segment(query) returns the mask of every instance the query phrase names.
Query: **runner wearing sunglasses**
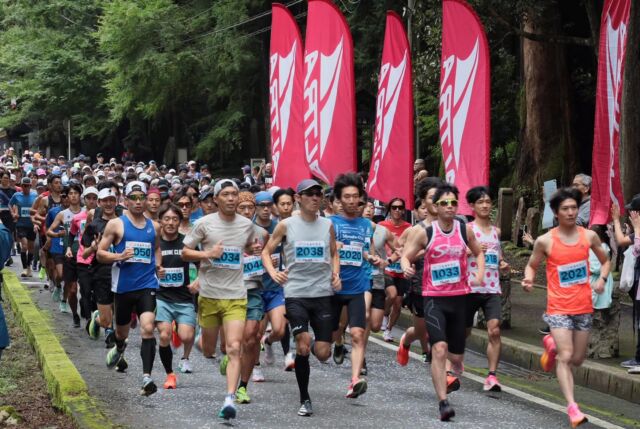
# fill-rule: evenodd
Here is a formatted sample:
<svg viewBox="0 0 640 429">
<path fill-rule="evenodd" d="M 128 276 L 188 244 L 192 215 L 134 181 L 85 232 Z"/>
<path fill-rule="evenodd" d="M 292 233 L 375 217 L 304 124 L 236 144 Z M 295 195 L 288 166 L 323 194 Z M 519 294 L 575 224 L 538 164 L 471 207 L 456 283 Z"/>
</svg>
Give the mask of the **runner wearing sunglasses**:
<svg viewBox="0 0 640 429">
<path fill-rule="evenodd" d="M 439 401 L 440 420 L 448 421 L 456 414 L 447 399 L 448 388 L 447 383 L 446 360 L 450 359 L 454 370 L 458 375 L 463 371 L 463 355 L 465 347 L 465 337 L 466 297 L 470 292 L 467 268 L 467 247 L 478 260 L 477 275 L 470 281 L 476 286 L 484 276 L 484 254 L 470 227 L 462 224 L 455 218 L 458 206 L 458 189 L 451 184 L 445 183 L 438 186 L 433 197 L 437 210 L 437 219 L 432 222 L 430 226 L 411 235 L 405 247 L 401 260 L 401 265 L 406 278 L 415 275 L 415 269 L 412 265 L 420 251 L 424 249 L 424 272 L 422 286 L 425 318 L 432 351 L 431 376 Z"/>
</svg>

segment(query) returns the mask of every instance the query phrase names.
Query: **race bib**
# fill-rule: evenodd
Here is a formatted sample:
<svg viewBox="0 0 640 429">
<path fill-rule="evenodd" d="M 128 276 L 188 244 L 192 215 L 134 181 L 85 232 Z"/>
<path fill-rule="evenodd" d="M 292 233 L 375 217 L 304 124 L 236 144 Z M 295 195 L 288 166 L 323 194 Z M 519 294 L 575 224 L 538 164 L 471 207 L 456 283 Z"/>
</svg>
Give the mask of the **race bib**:
<svg viewBox="0 0 640 429">
<path fill-rule="evenodd" d="M 461 274 L 460 265 L 459 261 L 451 261 L 449 262 L 435 264 L 431 265 L 430 269 L 432 282 L 433 286 L 439 286 L 447 284 L 452 284 L 460 282 Z"/>
<path fill-rule="evenodd" d="M 126 262 L 133 263 L 138 263 L 151 264 L 151 256 L 152 252 L 151 243 L 146 242 L 126 241 L 125 244 L 125 249 L 133 249 L 133 257 L 127 260 Z"/>
<path fill-rule="evenodd" d="M 86 224 L 86 220 L 82 220 L 81 222 L 80 220 L 80 234 L 81 236 L 84 231 Z"/>
<path fill-rule="evenodd" d="M 29 218 L 30 216 L 30 212 L 31 208 L 29 207 L 20 207 L 20 211 L 19 213 L 21 218 Z"/>
<path fill-rule="evenodd" d="M 300 262 L 311 263 L 325 263 L 325 242 L 321 241 L 295 241 L 294 245 L 295 249 L 295 262 L 300 263 Z"/>
<path fill-rule="evenodd" d="M 403 272 L 399 261 L 398 261 L 391 264 L 386 267 L 386 271 L 390 273 L 402 274 Z"/>
<path fill-rule="evenodd" d="M 263 266 L 261 256 L 245 256 L 243 263 L 243 276 L 244 280 L 248 280 L 252 278 L 262 276 L 265 271 Z"/>
<path fill-rule="evenodd" d="M 580 284 L 588 283 L 588 277 L 587 260 L 563 265 L 557 267 L 557 269 L 561 287 L 565 288 L 574 286 Z"/>
<path fill-rule="evenodd" d="M 160 285 L 163 287 L 181 287 L 184 283 L 184 270 L 181 266 L 176 268 L 164 268 L 165 273 L 165 277 L 162 279 L 160 279 Z"/>
<path fill-rule="evenodd" d="M 488 249 L 485 254 L 485 268 L 494 269 L 498 269 L 499 265 L 499 260 L 498 253 L 494 250 L 490 250 Z"/>
<path fill-rule="evenodd" d="M 360 267 L 363 261 L 363 251 L 361 246 L 347 245 L 343 245 L 339 252 L 340 261 L 340 265 Z"/>
<path fill-rule="evenodd" d="M 211 263 L 213 267 L 218 268 L 223 268 L 237 270 L 241 269 L 241 250 L 239 247 L 225 246 L 223 248 L 223 253 L 220 258 L 215 259 L 211 259 Z"/>
</svg>

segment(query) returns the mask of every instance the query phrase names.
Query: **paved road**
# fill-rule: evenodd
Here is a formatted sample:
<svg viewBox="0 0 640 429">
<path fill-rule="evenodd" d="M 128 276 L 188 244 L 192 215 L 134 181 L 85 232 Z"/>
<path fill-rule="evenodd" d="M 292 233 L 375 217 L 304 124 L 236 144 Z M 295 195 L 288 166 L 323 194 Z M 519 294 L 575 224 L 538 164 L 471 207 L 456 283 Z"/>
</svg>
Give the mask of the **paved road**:
<svg viewBox="0 0 640 429">
<path fill-rule="evenodd" d="M 73 329 L 69 315 L 59 313 L 48 292 L 34 278 L 24 282 L 33 292 L 36 303 L 50 314 L 67 352 L 88 384 L 90 392 L 103 401 L 108 415 L 117 423 L 134 428 L 214 428 L 228 426 L 247 428 L 351 427 L 366 428 L 452 427 L 437 420 L 437 402 L 429 375 L 429 366 L 413 358 L 405 368 L 395 363 L 395 353 L 387 345 L 376 339 L 370 343 L 367 352 L 369 391 L 356 400 L 344 398 L 350 374 L 349 359 L 340 367 L 333 363 L 323 364 L 311 358 L 311 393 L 315 414 L 309 418 L 298 417 L 296 413 L 299 403 L 294 373 L 282 371 L 282 353 L 276 353 L 278 360 L 275 366 L 262 368 L 268 381 L 249 385 L 252 404 L 239 406 L 238 418 L 230 423 L 224 423 L 216 417 L 223 398 L 225 379 L 218 373 L 217 361 L 205 359 L 196 351 L 191 355 L 195 373 L 178 376 L 178 390 L 168 391 L 161 389 L 150 398 L 138 395 L 141 370 L 139 353 L 140 339 L 137 330 L 132 332 L 126 356 L 130 366 L 126 374 L 109 371 L 104 364 L 106 352 L 103 340 L 95 341 L 88 338 L 83 329 Z M 478 376 L 468 375 L 474 379 L 463 378 L 461 390 L 452 394 L 449 399 L 456 410 L 455 426 L 463 428 L 546 428 L 569 427 L 562 407 L 516 391 L 493 394 L 484 394 Z M 608 396 L 590 392 L 590 397 L 623 414 L 637 417 L 637 406 Z M 519 380 L 541 376 L 506 364 L 501 366 L 502 373 Z M 486 368 L 486 358 L 469 352 L 465 358 L 467 367 Z M 164 379 L 164 372 L 157 354 L 153 374 L 160 386 Z M 582 427 L 619 427 L 600 420 L 594 424 L 590 423 Z M 585 388 L 578 394 L 586 397 Z M 178 356 L 173 355 L 177 366 Z"/>
</svg>

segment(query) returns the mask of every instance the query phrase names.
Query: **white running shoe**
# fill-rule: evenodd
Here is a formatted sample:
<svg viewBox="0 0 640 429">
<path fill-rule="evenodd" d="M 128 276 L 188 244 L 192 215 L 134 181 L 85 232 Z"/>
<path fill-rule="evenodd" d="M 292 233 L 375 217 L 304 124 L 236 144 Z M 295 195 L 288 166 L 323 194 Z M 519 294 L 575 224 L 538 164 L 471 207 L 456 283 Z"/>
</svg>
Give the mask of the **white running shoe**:
<svg viewBox="0 0 640 429">
<path fill-rule="evenodd" d="M 295 354 L 292 352 L 290 352 L 285 355 L 285 365 L 284 370 L 286 371 L 290 371 L 294 370 L 295 366 Z"/>
<path fill-rule="evenodd" d="M 388 316 L 384 316 L 383 319 L 381 326 L 381 328 L 379 328 L 383 331 L 386 331 L 388 326 L 389 318 Z"/>
<path fill-rule="evenodd" d="M 269 365 L 273 365 L 275 362 L 275 358 L 273 350 L 272 345 L 266 343 L 266 339 L 268 338 L 268 334 L 266 334 L 261 338 L 261 343 L 264 349 L 264 364 Z"/>
<path fill-rule="evenodd" d="M 265 380 L 265 378 L 261 370 L 262 369 L 258 367 L 254 367 L 252 374 L 252 381 L 255 382 L 264 382 Z"/>
<path fill-rule="evenodd" d="M 391 331 L 389 330 L 385 330 L 383 334 L 383 338 L 385 342 L 393 342 L 394 340 L 394 338 Z"/>
<path fill-rule="evenodd" d="M 183 373 L 192 373 L 193 371 L 191 364 L 189 360 L 190 359 L 183 359 L 185 358 L 181 359 L 178 366 L 179 370 Z"/>
</svg>

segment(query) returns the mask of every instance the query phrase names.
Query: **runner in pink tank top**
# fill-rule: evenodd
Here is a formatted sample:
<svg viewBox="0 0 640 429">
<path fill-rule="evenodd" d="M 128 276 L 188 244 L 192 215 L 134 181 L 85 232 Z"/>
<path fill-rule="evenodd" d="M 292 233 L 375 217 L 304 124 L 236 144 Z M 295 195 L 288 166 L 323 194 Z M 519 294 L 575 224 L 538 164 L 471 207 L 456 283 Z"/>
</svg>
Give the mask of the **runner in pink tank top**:
<svg viewBox="0 0 640 429">
<path fill-rule="evenodd" d="M 456 414 L 447 399 L 447 393 L 459 389 L 460 383 L 454 372 L 458 375 L 463 371 L 463 355 L 465 348 L 465 324 L 467 296 L 470 290 L 467 280 L 467 246 L 478 261 L 478 271 L 475 285 L 484 275 L 484 254 L 470 227 L 462 224 L 455 217 L 457 212 L 459 192 L 455 186 L 445 183 L 437 187 L 433 199 L 437 208 L 437 220 L 428 228 L 419 230 L 410 235 L 401 259 L 401 265 L 405 276 L 409 278 L 415 274 L 415 269 L 412 265 L 419 251 L 425 249 L 422 289 L 424 300 L 424 314 L 432 352 L 431 376 L 439 401 L 440 420 L 448 421 Z M 447 375 L 446 366 L 447 358 L 451 362 L 453 372 Z"/>
</svg>

